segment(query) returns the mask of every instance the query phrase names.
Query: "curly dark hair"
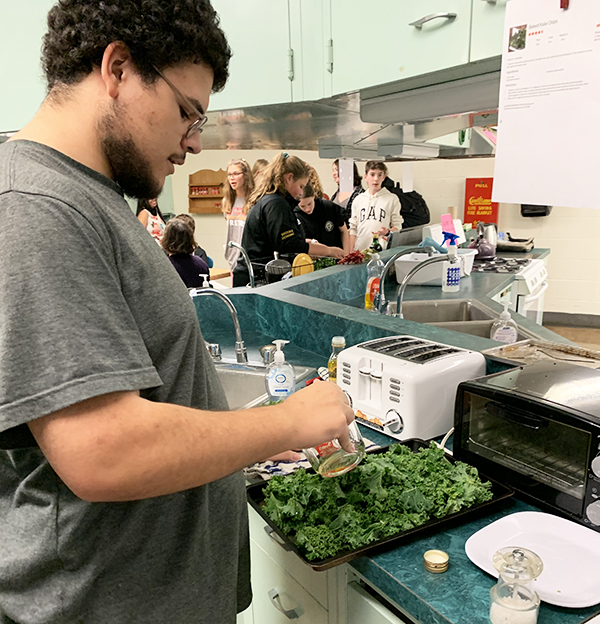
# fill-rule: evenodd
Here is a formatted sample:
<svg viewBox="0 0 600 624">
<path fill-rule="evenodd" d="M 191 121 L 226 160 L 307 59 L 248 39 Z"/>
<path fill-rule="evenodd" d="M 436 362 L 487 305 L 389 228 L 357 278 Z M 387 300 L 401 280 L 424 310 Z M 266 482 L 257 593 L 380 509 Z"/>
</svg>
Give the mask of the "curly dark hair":
<svg viewBox="0 0 600 624">
<path fill-rule="evenodd" d="M 48 13 L 48 30 L 43 39 L 42 60 L 49 91 L 58 83 L 69 85 L 79 82 L 101 65 L 103 53 L 110 43 L 121 40 L 129 49 L 134 63 L 144 81 L 150 85 L 159 78 L 153 68 L 162 69 L 184 63 L 203 64 L 211 68 L 214 74 L 213 93 L 222 90 L 228 78 L 228 68 L 231 52 L 220 24 L 219 17 L 208 0 L 60 0 Z"/>
</svg>

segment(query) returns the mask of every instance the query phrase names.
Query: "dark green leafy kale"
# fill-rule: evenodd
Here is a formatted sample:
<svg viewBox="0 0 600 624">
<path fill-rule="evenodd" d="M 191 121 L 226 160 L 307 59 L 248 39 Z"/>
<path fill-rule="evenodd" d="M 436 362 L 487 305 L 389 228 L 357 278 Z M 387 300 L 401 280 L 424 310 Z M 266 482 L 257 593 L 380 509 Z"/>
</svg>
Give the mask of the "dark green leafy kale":
<svg viewBox="0 0 600 624">
<path fill-rule="evenodd" d="M 353 550 L 421 525 L 434 518 L 441 518 L 465 508 L 492 499 L 491 482 L 482 483 L 476 469 L 461 462 L 450 463 L 443 450 L 433 443 L 415 454 L 406 446 L 397 444 L 384 454 L 370 455 L 355 469 L 339 477 L 326 479 L 301 469 L 290 475 L 272 477 L 265 489 L 264 511 L 279 528 L 292 539 L 308 560 L 320 560 L 335 556 L 342 551 Z"/>
<path fill-rule="evenodd" d="M 313 262 L 314 269 L 315 271 L 333 266 L 337 264 L 337 260 L 333 258 L 316 258 Z"/>
</svg>

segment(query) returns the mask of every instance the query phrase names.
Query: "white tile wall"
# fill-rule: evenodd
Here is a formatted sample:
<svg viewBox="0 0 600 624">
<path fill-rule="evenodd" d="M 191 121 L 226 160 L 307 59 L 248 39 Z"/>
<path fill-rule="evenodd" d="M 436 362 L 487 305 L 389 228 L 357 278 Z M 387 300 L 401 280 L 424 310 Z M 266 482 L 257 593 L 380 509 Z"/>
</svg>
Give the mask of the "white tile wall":
<svg viewBox="0 0 600 624">
<path fill-rule="evenodd" d="M 549 258 L 549 288 L 546 294 L 545 307 L 547 311 L 600 315 L 600 210 L 553 207 L 552 214 L 546 217 L 522 218 L 518 204 L 499 204 L 499 229 L 519 238 L 533 236 L 537 247 L 551 248 L 552 252 Z M 458 217 L 462 218 L 464 203 L 465 179 L 469 177 L 492 177 L 494 172 L 494 158 L 439 160 L 412 163 L 415 189 L 425 197 L 434 221 L 451 206 L 458 206 Z M 203 168 L 224 169 L 231 158 L 243 157 L 252 165 L 257 158 L 272 158 L 277 151 L 224 151 L 206 151 L 188 158 L 185 165 L 179 168 L 173 178 L 173 189 L 175 212 L 187 212 L 187 187 L 189 174 Z M 214 260 L 216 268 L 226 266 L 223 256 L 223 243 L 225 239 L 225 225 L 222 215 L 195 215 L 198 242 Z M 331 174 L 331 160 L 321 160 L 316 152 L 298 150 L 294 153 L 311 164 L 319 174 L 326 193 L 333 194 L 335 187 Z M 388 163 L 390 178 L 402 182 L 402 163 Z M 358 163 L 359 171 L 363 171 L 361 163 Z"/>
</svg>

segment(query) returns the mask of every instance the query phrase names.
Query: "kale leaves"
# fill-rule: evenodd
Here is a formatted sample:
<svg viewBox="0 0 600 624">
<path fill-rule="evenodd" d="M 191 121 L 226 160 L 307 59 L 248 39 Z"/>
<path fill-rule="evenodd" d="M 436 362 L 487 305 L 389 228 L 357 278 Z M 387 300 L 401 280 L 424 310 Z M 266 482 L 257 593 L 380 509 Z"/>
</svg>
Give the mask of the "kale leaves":
<svg viewBox="0 0 600 624">
<path fill-rule="evenodd" d="M 271 479 L 265 489 L 264 511 L 279 528 L 294 541 L 309 561 L 326 559 L 344 551 L 351 551 L 421 525 L 434 518 L 442 518 L 460 510 L 492 499 L 491 482 L 482 483 L 476 469 L 461 462 L 452 463 L 446 457 L 444 451 L 433 443 L 414 454 L 406 445 L 395 444 L 386 453 L 368 455 L 361 465 L 341 476 L 326 479 L 301 469 L 285 477 L 276 476 Z"/>
</svg>

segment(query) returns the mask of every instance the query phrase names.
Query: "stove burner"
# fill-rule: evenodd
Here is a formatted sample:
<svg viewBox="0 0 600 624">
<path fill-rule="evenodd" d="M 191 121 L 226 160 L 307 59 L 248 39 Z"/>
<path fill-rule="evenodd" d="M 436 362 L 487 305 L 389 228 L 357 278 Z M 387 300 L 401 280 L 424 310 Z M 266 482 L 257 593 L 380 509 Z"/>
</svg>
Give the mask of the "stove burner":
<svg viewBox="0 0 600 624">
<path fill-rule="evenodd" d="M 531 262 L 531 258 L 502 258 L 496 257 L 489 260 L 479 260 L 475 259 L 473 267 L 473 272 L 516 273 Z"/>
</svg>

